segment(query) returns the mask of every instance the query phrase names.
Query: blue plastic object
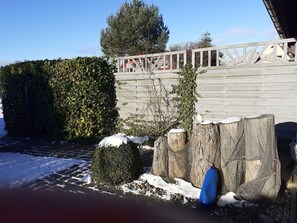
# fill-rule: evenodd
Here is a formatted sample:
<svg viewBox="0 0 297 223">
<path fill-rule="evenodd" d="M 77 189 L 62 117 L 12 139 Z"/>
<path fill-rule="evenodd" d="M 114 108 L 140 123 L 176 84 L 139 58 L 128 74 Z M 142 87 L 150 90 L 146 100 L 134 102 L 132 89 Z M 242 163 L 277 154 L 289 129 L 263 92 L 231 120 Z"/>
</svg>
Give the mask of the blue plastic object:
<svg viewBox="0 0 297 223">
<path fill-rule="evenodd" d="M 208 208 L 216 201 L 217 187 L 218 175 L 217 171 L 214 167 L 210 167 L 206 173 L 202 187 L 199 199 L 199 204 L 202 206 L 200 207 Z"/>
</svg>

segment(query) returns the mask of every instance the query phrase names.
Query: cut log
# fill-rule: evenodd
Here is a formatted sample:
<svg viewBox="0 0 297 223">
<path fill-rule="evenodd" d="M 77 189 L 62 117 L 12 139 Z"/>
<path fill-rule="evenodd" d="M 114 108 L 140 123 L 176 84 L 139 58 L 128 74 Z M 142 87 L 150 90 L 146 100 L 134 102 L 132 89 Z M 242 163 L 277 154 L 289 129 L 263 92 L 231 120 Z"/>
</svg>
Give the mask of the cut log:
<svg viewBox="0 0 297 223">
<path fill-rule="evenodd" d="M 187 132 L 184 130 L 178 129 L 174 129 L 169 131 L 168 136 L 168 143 L 169 147 L 168 156 L 168 172 L 169 178 L 173 179 L 176 178 L 180 178 L 186 180 L 188 179 L 188 174 L 190 170 L 188 158 L 189 158 L 189 149 L 187 143 Z"/>
<path fill-rule="evenodd" d="M 154 146 L 154 152 L 152 168 L 152 174 L 166 178 L 168 177 L 168 153 L 169 147 L 167 141 L 167 137 L 163 136 L 161 136 L 155 141 Z"/>
<path fill-rule="evenodd" d="M 185 146 L 187 142 L 187 134 L 186 130 L 182 129 L 173 129 L 168 132 L 168 144 L 171 149 L 175 152 L 177 152 L 183 149 Z"/>
<path fill-rule="evenodd" d="M 243 182 L 244 173 L 243 166 L 243 160 L 245 149 L 245 144 L 244 131 L 243 120 L 229 123 L 219 123 L 220 135 L 221 156 L 222 190 L 222 194 L 229 192 L 236 192 L 238 188 Z"/>
<path fill-rule="evenodd" d="M 204 124 L 199 124 L 195 125 L 192 131 L 192 135 L 190 145 L 192 157 L 192 162 L 190 174 L 190 180 L 195 187 L 202 187 L 203 181 L 207 171 L 210 166 L 220 169 L 220 153 L 219 130 L 217 125 L 211 123 L 206 125 Z"/>
</svg>

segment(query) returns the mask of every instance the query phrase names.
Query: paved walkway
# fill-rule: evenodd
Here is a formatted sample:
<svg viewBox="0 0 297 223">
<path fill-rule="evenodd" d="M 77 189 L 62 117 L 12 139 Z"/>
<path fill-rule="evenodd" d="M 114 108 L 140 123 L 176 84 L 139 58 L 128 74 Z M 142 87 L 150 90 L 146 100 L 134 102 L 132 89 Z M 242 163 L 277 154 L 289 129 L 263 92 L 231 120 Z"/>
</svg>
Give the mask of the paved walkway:
<svg viewBox="0 0 297 223">
<path fill-rule="evenodd" d="M 86 161 L 82 163 L 52 174 L 41 179 L 38 179 L 27 184 L 22 187 L 23 189 L 33 191 L 60 191 L 78 193 L 92 193 L 96 192 L 114 195 L 117 193 L 120 197 L 123 192 L 108 188 L 100 188 L 96 185 L 87 181 L 86 177 L 90 176 L 91 160 L 92 156 L 97 145 L 93 144 L 83 145 L 81 144 L 69 143 L 62 141 L 53 141 L 31 140 L 24 138 L 5 138 L 0 140 L 0 152 L 8 152 L 25 154 L 34 156 L 67 158 L 83 160 Z M 142 158 L 145 166 L 151 166 L 152 161 L 149 156 L 144 155 Z"/>
<path fill-rule="evenodd" d="M 35 156 L 77 159 L 87 161 L 82 163 L 52 174 L 46 177 L 31 182 L 23 186 L 22 189 L 33 191 L 60 191 L 78 193 L 87 193 L 96 191 L 106 193 L 102 191 L 95 185 L 88 183 L 86 177 L 90 176 L 91 157 L 97 145 L 80 145 L 58 141 L 50 142 L 38 140 L 28 140 L 23 138 L 15 139 L 0 139 L 0 152 L 8 152 L 25 154 Z"/>
</svg>

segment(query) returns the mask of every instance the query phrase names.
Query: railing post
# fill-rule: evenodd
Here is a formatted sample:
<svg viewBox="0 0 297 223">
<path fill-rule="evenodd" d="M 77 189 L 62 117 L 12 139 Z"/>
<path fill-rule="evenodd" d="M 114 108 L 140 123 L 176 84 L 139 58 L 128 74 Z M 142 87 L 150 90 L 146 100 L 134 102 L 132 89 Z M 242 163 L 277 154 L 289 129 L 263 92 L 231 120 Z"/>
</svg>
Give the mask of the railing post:
<svg viewBox="0 0 297 223">
<path fill-rule="evenodd" d="M 284 62 L 288 62 L 288 58 L 287 60 L 288 56 L 288 42 L 286 42 L 285 41 L 284 46 L 283 50 L 284 48 L 283 56 L 283 60 Z"/>
<path fill-rule="evenodd" d="M 208 50 L 208 67 L 211 67 L 211 50 Z"/>
<path fill-rule="evenodd" d="M 296 43 L 297 41 L 295 39 L 294 49 L 295 47 L 295 56 L 294 54 L 295 58 L 295 62 L 297 62 L 297 48 Z"/>
<path fill-rule="evenodd" d="M 273 45 L 273 62 L 276 62 L 277 56 L 277 45 L 275 42 Z"/>
<path fill-rule="evenodd" d="M 219 66 L 219 55 L 220 57 L 219 51 L 220 50 L 216 49 L 216 66 Z"/>
</svg>

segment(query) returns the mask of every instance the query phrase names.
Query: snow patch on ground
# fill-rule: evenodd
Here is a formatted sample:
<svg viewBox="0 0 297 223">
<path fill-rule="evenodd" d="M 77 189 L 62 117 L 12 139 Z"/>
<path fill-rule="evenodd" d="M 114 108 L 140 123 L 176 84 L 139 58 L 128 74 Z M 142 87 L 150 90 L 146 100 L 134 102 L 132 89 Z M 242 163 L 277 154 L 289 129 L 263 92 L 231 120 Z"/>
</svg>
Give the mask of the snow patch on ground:
<svg viewBox="0 0 297 223">
<path fill-rule="evenodd" d="M 220 197 L 221 198 L 217 201 L 217 205 L 220 207 L 228 205 L 232 205 L 237 207 L 241 207 L 241 208 L 249 206 L 254 206 L 257 204 L 250 203 L 246 201 L 242 200 L 237 200 L 233 197 L 236 195 L 234 192 L 228 192 L 228 193 Z"/>
<path fill-rule="evenodd" d="M 152 186 L 156 188 L 162 189 L 165 193 L 161 196 L 160 195 L 160 199 L 169 200 L 171 199 L 171 195 L 176 194 L 182 194 L 184 197 L 189 198 L 197 199 L 200 195 L 200 193 L 201 189 L 196 188 L 192 186 L 192 184 L 181 179 L 177 178 L 175 178 L 175 184 L 165 182 L 160 176 L 156 176 L 152 174 L 144 173 L 146 174 L 141 175 L 139 179 L 132 182 L 134 184 L 142 184 L 146 182 Z M 145 192 L 138 188 L 136 189 L 130 189 L 129 183 L 121 186 L 122 189 L 124 193 L 132 193 L 138 195 L 143 194 L 146 196 L 151 196 L 153 195 L 150 191 Z"/>
<path fill-rule="evenodd" d="M 74 159 L 68 159 L 52 157 L 35 157 L 30 155 L 14 153 L 0 153 L 0 188 L 12 188 L 19 187 L 34 180 L 38 179 L 43 178 L 51 174 L 68 168 L 74 165 L 79 164 L 86 161 Z"/>
<path fill-rule="evenodd" d="M 87 171 L 85 175 L 81 178 L 79 178 L 79 181 L 84 182 L 86 184 L 90 184 L 91 182 L 91 171 L 89 171 L 91 170 Z"/>
<path fill-rule="evenodd" d="M 156 176 L 151 174 L 144 174 L 139 178 L 143 181 L 146 181 L 151 185 L 157 188 L 159 188 L 173 194 L 181 194 L 185 196 L 185 197 L 197 199 L 200 195 L 201 189 L 196 188 L 192 186 L 192 184 L 181 179 L 177 178 L 175 178 L 176 183 L 174 184 L 165 182 L 160 176 Z"/>
<path fill-rule="evenodd" d="M 187 203 L 189 201 L 186 199 L 197 199 L 197 203 L 200 196 L 201 190 L 200 188 L 193 187 L 192 184 L 179 178 L 175 178 L 175 183 L 168 183 L 163 180 L 161 176 L 156 176 L 150 173 L 145 173 L 140 176 L 138 180 L 133 181 L 133 182 L 122 185 L 121 187 L 124 193 L 131 193 L 136 195 L 153 196 L 157 197 L 164 200 L 170 200 L 173 195 L 179 194 L 184 196 L 184 203 Z M 255 204 L 244 201 L 237 200 L 233 197 L 236 195 L 234 192 L 230 192 L 220 197 L 217 202 L 217 205 L 221 207 L 227 205 L 231 205 L 242 208 L 250 206 L 254 206 Z M 146 183 L 146 182 L 150 185 L 156 188 L 162 189 L 165 192 L 161 195 L 155 194 L 149 191 L 146 191 L 142 189 L 141 185 Z M 135 185 L 132 187 L 131 185 Z"/>
</svg>

